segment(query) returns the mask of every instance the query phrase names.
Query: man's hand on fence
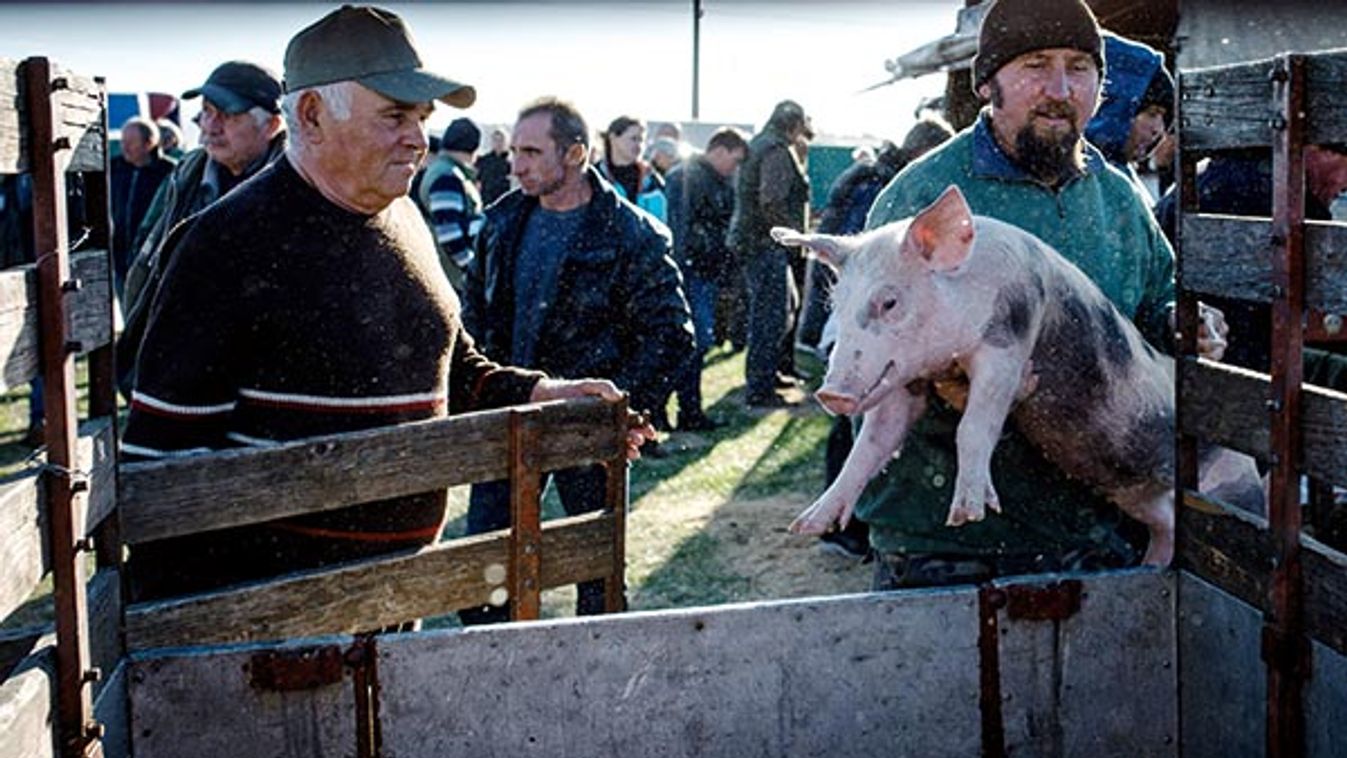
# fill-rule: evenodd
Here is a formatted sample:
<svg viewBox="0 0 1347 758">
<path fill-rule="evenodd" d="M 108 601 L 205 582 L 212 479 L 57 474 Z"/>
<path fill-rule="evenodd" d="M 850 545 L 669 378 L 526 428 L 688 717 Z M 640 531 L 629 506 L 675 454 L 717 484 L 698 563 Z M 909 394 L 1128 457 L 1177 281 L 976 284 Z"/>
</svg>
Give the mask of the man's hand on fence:
<svg viewBox="0 0 1347 758">
<path fill-rule="evenodd" d="M 544 378 L 539 380 L 532 391 L 530 398 L 530 402 L 543 402 L 593 396 L 612 402 L 620 400 L 623 394 L 611 381 L 598 379 L 569 380 Z M 640 457 L 640 447 L 646 442 L 656 438 L 656 430 L 647 420 L 640 424 L 630 427 L 627 436 L 627 458 L 633 460 Z"/>
</svg>

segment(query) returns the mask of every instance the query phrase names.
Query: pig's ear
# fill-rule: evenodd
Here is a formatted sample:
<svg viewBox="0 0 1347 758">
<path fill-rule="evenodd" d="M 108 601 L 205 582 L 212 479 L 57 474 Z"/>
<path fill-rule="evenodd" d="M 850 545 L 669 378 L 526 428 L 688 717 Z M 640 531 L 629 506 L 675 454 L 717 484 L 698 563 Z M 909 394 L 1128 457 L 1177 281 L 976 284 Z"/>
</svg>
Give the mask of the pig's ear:
<svg viewBox="0 0 1347 758">
<path fill-rule="evenodd" d="M 905 251 L 921 256 L 932 269 L 943 271 L 955 269 L 963 263 L 972 248 L 974 236 L 971 210 L 958 187 L 951 185 L 934 203 L 917 214 L 910 223 L 904 243 Z"/>
<path fill-rule="evenodd" d="M 786 246 L 803 247 L 811 251 L 822 261 L 835 269 L 840 269 L 847 257 L 848 247 L 841 238 L 832 235 L 816 234 L 803 234 L 792 229 L 784 227 L 773 227 L 769 233 L 777 243 Z"/>
</svg>

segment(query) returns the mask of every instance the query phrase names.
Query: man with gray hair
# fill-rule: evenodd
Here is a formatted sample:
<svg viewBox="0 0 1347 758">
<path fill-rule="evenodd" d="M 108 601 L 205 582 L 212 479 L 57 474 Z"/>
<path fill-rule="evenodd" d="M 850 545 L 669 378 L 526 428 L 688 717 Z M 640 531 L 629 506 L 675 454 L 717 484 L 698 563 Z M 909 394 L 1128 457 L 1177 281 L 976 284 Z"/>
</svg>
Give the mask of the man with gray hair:
<svg viewBox="0 0 1347 758">
<path fill-rule="evenodd" d="M 297 34 L 286 49 L 284 113 L 290 136 L 285 155 L 170 236 L 171 260 L 147 325 L 122 450 L 125 457 L 161 459 L 232 446 L 264 446 L 287 440 L 432 418 L 510 404 L 591 395 L 617 400 L 613 384 L 598 380 L 564 381 L 490 362 L 463 329 L 458 302 L 438 262 L 434 240 L 407 191 L 429 147 L 425 126 L 437 100 L 462 108 L 475 101 L 474 89 L 425 70 L 408 31 L 399 16 L 373 7 L 343 6 Z M 138 545 L 129 558 L 133 595 L 139 600 L 198 591 L 424 545 L 438 539 L 445 516 L 447 494 L 441 490 L 276 521 Z M 654 430 L 636 429 L 628 440 L 633 452 Z"/>
<path fill-rule="evenodd" d="M 125 280 L 131 248 L 138 226 L 148 210 L 159 187 L 174 168 L 174 163 L 161 155 L 159 129 L 152 120 L 136 115 L 122 124 L 120 142 L 121 154 L 111 161 L 110 190 L 112 207 L 113 239 L 112 249 L 116 284 L 119 293 Z"/>
<path fill-rule="evenodd" d="M 123 298 L 125 326 L 117 345 L 118 370 L 123 393 L 129 396 L 133 369 L 151 307 L 169 262 L 163 255 L 169 233 L 184 220 L 206 208 L 275 159 L 284 150 L 285 134 L 280 114 L 281 83 L 278 77 L 267 69 L 246 61 L 229 61 L 217 67 L 202 86 L 183 92 L 183 99 L 203 98 L 199 122 L 204 146 L 187 154 L 162 184 L 137 231 L 130 230 L 135 240 Z"/>
</svg>

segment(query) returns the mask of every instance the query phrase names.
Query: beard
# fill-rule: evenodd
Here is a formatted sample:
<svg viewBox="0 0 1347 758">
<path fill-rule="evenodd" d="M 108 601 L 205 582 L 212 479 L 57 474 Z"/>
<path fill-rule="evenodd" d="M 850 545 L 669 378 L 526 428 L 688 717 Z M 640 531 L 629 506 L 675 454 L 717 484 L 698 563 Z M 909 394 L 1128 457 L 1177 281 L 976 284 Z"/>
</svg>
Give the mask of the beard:
<svg viewBox="0 0 1347 758">
<path fill-rule="evenodd" d="M 1045 106 L 1034 113 L 1070 119 L 1071 126 L 1065 132 L 1041 134 L 1037 131 L 1032 120 L 1015 134 L 1015 146 L 1018 159 L 1027 171 L 1049 186 L 1057 186 L 1084 171 L 1083 139 L 1075 124 L 1074 108 L 1068 105 L 1058 104 Z"/>
</svg>

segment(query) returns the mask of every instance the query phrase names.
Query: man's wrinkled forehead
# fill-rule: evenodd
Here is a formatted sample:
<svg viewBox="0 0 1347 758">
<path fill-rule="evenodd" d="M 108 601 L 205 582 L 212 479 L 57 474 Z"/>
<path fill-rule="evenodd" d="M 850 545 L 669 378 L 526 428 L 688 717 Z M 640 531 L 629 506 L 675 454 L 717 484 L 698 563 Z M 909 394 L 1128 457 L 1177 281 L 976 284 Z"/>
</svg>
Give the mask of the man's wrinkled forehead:
<svg viewBox="0 0 1347 758">
<path fill-rule="evenodd" d="M 1040 65 L 1060 61 L 1065 64 L 1068 69 L 1075 69 L 1079 67 L 1086 66 L 1097 71 L 1098 67 L 1092 55 L 1086 52 L 1074 48 L 1064 47 L 1046 48 L 1027 51 L 1011 60 L 1010 64 L 1025 66 Z"/>
</svg>

